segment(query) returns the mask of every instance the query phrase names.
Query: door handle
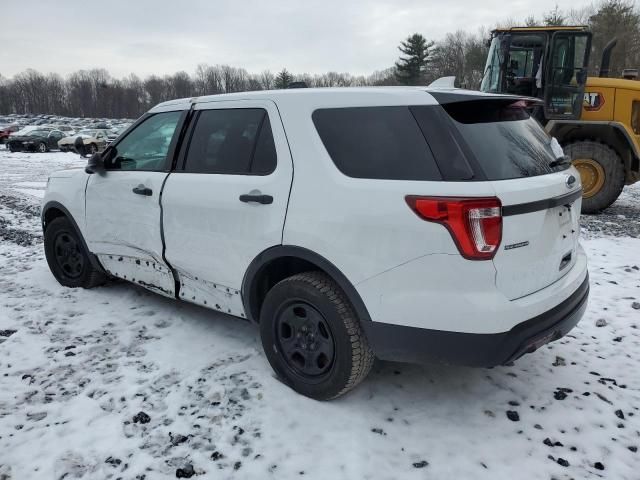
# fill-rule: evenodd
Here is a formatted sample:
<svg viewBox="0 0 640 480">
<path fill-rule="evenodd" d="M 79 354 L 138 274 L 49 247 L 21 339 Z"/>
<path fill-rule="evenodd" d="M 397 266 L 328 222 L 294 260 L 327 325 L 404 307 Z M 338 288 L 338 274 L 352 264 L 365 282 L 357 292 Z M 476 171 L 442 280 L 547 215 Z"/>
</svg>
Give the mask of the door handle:
<svg viewBox="0 0 640 480">
<path fill-rule="evenodd" d="M 152 189 L 151 189 L 147 187 L 142 184 L 141 184 L 132 189 L 133 193 L 140 195 L 147 196 L 151 196 L 152 194 Z"/>
<path fill-rule="evenodd" d="M 273 203 L 273 198 L 271 195 L 255 194 L 244 194 L 239 197 L 240 201 L 247 203 L 252 202 L 263 204 L 269 204 Z"/>
</svg>

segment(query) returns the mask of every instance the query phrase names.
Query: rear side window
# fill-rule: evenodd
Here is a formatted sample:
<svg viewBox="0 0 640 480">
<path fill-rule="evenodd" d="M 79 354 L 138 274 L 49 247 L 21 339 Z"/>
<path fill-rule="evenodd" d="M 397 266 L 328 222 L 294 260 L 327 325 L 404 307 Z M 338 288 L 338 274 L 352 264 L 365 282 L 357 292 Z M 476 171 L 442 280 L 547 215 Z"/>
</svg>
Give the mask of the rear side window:
<svg viewBox="0 0 640 480">
<path fill-rule="evenodd" d="M 251 172 L 258 175 L 265 175 L 274 171 L 276 166 L 277 160 L 276 149 L 268 115 L 266 113 L 259 133 L 251 166 Z"/>
<path fill-rule="evenodd" d="M 200 111 L 196 122 L 186 156 L 185 172 L 196 173 L 237 174 L 250 174 L 263 175 L 271 173 L 275 169 L 276 163 L 275 146 L 266 109 L 216 109 Z"/>
<path fill-rule="evenodd" d="M 338 169 L 349 177 L 373 179 L 406 180 L 440 180 L 441 176 L 429 147 L 416 121 L 408 107 L 368 107 L 321 109 L 314 111 L 312 118 L 317 131 L 329 155 Z"/>
<path fill-rule="evenodd" d="M 551 146 L 551 138 L 540 125 L 524 108 L 514 107 L 513 102 L 480 100 L 442 104 L 452 121 L 452 127 L 458 131 L 468 153 L 476 162 L 482 170 L 487 180 L 502 180 L 542 175 L 568 168 L 570 163 L 553 164 L 557 159 Z"/>
</svg>

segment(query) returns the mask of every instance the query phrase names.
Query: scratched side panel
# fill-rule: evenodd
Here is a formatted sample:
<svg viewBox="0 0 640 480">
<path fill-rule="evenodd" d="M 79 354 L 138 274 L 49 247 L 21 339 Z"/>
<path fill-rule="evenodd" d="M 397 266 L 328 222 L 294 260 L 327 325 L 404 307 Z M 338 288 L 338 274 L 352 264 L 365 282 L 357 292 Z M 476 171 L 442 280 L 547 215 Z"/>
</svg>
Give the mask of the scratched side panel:
<svg viewBox="0 0 640 480">
<path fill-rule="evenodd" d="M 170 298 L 174 298 L 175 281 L 171 272 L 163 263 L 152 260 L 142 260 L 139 258 L 123 255 L 119 255 L 98 254 L 98 259 L 107 272 L 113 276 L 135 283 L 148 289 L 154 292 Z"/>
<path fill-rule="evenodd" d="M 244 309 L 239 290 L 223 285 L 204 280 L 201 278 L 191 275 L 184 271 L 178 270 L 180 281 L 180 299 L 185 301 L 203 306 L 218 311 L 243 318 L 246 318 Z"/>
</svg>

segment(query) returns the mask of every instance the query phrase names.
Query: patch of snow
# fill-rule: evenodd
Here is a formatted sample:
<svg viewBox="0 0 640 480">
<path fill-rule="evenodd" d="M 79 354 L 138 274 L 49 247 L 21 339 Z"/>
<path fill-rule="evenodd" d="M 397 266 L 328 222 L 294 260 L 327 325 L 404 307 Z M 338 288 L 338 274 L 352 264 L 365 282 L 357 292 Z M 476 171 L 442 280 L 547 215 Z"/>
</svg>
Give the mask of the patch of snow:
<svg viewBox="0 0 640 480">
<path fill-rule="evenodd" d="M 321 403 L 299 396 L 275 378 L 263 354 L 257 329 L 242 320 L 152 294 L 122 281 L 91 290 L 63 288 L 51 276 L 43 255 L 36 199 L 15 191 L 17 178 L 0 177 L 0 260 L 0 479 L 80 478 L 84 479 L 123 478 L 170 479 L 193 468 L 194 478 L 433 479 L 556 479 L 585 478 L 637 479 L 640 465 L 640 313 L 632 304 L 640 300 L 640 239 L 622 235 L 624 224 L 608 230 L 586 228 L 585 248 L 590 260 L 591 294 L 585 318 L 566 337 L 516 361 L 512 366 L 478 369 L 433 365 L 421 366 L 378 362 L 368 379 L 353 392 L 335 402 Z M 0 161 L 7 169 L 22 172 L 19 181 L 43 182 L 52 170 L 85 162 L 72 154 L 4 154 L 0 149 Z M 596 327 L 597 319 L 605 319 L 607 325 Z M 30 236 L 27 243 L 16 232 Z"/>
<path fill-rule="evenodd" d="M 39 190 L 35 189 L 19 188 L 15 188 L 14 186 L 13 190 L 20 193 L 27 195 L 33 196 L 39 198 L 44 198 L 45 193 L 44 189 Z"/>
</svg>

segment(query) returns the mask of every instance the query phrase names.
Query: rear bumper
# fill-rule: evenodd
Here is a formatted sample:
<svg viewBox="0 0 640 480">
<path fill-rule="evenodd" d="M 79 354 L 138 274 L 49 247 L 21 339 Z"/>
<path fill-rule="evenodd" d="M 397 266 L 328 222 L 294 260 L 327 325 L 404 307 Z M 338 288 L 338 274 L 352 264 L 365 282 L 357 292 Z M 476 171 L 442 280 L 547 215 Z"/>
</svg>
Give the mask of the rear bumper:
<svg viewBox="0 0 640 480">
<path fill-rule="evenodd" d="M 486 334 L 478 333 L 466 333 L 427 329 L 376 322 L 366 322 L 362 324 L 370 344 L 379 359 L 415 363 L 430 363 L 434 362 L 466 366 L 489 367 L 507 363 L 535 350 L 545 344 L 558 339 L 567 334 L 581 319 L 586 309 L 589 291 L 588 275 L 574 293 L 561 303 L 548 311 L 515 326 L 507 332 Z"/>
</svg>

